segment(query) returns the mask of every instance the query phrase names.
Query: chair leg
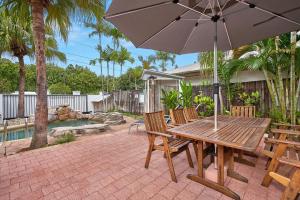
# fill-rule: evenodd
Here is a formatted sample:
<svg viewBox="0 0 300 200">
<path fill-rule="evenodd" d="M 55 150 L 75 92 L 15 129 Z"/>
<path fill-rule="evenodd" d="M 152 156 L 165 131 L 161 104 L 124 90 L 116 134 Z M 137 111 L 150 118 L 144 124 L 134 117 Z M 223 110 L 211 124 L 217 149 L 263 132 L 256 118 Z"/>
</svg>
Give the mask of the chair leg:
<svg viewBox="0 0 300 200">
<path fill-rule="evenodd" d="M 192 159 L 190 152 L 189 147 L 186 148 L 186 153 L 189 165 L 191 168 L 195 168 L 194 167 Z"/>
<path fill-rule="evenodd" d="M 300 169 L 297 169 L 294 173 L 288 186 L 283 193 L 281 200 L 285 200 L 296 199 L 297 195 L 300 191 Z"/>
<path fill-rule="evenodd" d="M 164 149 L 165 152 L 168 165 L 170 172 L 170 176 L 171 174 L 172 181 L 177 182 L 177 178 L 176 177 L 174 168 L 172 160 L 171 154 L 168 143 L 168 139 L 165 137 L 163 137 Z"/>
<path fill-rule="evenodd" d="M 145 168 L 148 168 L 149 166 L 150 161 L 152 152 L 153 151 L 155 136 L 151 135 L 152 136 L 148 136 L 149 142 L 149 146 L 148 150 L 145 164 Z"/>
</svg>

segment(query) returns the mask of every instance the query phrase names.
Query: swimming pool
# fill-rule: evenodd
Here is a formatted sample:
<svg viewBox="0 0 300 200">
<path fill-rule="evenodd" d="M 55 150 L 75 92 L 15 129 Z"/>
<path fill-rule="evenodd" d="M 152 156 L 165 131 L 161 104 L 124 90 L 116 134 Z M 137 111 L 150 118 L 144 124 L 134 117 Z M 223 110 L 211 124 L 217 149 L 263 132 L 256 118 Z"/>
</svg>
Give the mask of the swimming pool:
<svg viewBox="0 0 300 200">
<path fill-rule="evenodd" d="M 79 126 L 92 124 L 96 124 L 97 122 L 89 120 L 69 120 L 65 121 L 58 121 L 52 122 L 48 124 L 48 132 L 50 132 L 53 128 L 62 127 L 66 127 L 70 126 L 74 127 Z M 22 139 L 31 137 L 34 131 L 34 129 L 33 127 L 29 127 L 27 131 L 24 127 L 23 129 L 9 130 L 8 132 L 6 141 L 9 141 Z M 3 132 L 0 132 L 0 142 L 3 142 Z"/>
</svg>

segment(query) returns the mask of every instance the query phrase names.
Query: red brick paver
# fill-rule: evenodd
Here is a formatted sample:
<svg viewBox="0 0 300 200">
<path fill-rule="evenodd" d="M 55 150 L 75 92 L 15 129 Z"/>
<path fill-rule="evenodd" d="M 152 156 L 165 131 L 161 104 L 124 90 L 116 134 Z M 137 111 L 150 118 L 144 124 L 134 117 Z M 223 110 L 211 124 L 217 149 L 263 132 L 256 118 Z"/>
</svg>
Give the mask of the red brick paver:
<svg viewBox="0 0 300 200">
<path fill-rule="evenodd" d="M 156 199 L 167 200 L 165 199 L 192 200 L 229 199 L 229 198 L 209 188 L 191 181 L 186 178 L 187 173 L 196 173 L 196 169 L 189 169 L 185 154 L 174 157 L 174 165 L 178 180 L 178 184 L 171 181 L 167 165 L 165 160 L 160 152 L 154 152 L 152 158 L 149 169 L 144 169 L 144 164 L 148 141 L 143 133 L 139 134 L 128 135 L 126 129 L 115 133 L 88 137 L 84 139 L 67 144 L 50 147 L 32 151 L 26 152 L 0 159 L 0 200 L 24 199 L 24 200 L 47 199 L 55 200 L 60 199 L 74 200 L 81 199 L 91 199 L 99 200 L 103 199 L 112 200 L 121 200 L 126 199 L 137 200 Z M 267 199 L 274 200 L 279 199 L 282 189 L 280 185 L 273 183 L 269 188 L 265 188 L 260 185 L 262 178 L 265 173 L 265 160 L 261 157 L 257 162 L 256 168 L 236 164 L 236 168 L 240 173 L 249 178 L 249 184 L 243 183 L 226 177 L 226 185 L 239 194 L 242 199 Z M 212 165 L 206 172 L 206 177 L 215 177 L 216 172 Z M 195 158 L 193 154 L 194 163 Z"/>
</svg>

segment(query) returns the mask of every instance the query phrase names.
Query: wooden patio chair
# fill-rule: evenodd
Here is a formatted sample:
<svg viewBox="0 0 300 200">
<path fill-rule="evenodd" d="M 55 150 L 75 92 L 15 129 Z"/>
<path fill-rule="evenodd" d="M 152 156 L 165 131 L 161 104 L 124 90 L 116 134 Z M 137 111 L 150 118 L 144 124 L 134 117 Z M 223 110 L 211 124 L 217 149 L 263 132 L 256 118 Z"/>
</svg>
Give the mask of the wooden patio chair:
<svg viewBox="0 0 300 200">
<path fill-rule="evenodd" d="M 149 142 L 149 146 L 145 164 L 145 168 L 148 168 L 150 161 L 152 152 L 157 150 L 159 151 L 163 151 L 167 161 L 168 166 L 170 171 L 171 177 L 174 182 L 177 182 L 177 180 L 172 160 L 173 157 L 184 151 L 186 152 L 188 162 L 190 167 L 194 168 L 188 145 L 191 142 L 186 140 L 175 138 L 166 131 L 168 127 L 165 121 L 163 110 L 158 112 L 148 113 L 144 114 L 145 125 L 148 137 Z M 155 143 L 155 139 L 158 137 L 161 137 L 163 143 L 157 144 Z"/>
<path fill-rule="evenodd" d="M 188 123 L 188 121 L 185 116 L 183 107 L 178 109 L 170 109 L 170 112 L 171 124 L 176 126 Z"/>
<path fill-rule="evenodd" d="M 230 112 L 231 116 L 238 117 L 245 117 L 254 118 L 256 114 L 256 107 L 254 106 L 231 106 L 230 108 Z"/>
<path fill-rule="evenodd" d="M 191 122 L 201 119 L 199 116 L 195 107 L 190 107 L 188 108 L 184 108 L 183 111 L 184 111 L 184 115 L 187 121 L 190 122 Z"/>
<path fill-rule="evenodd" d="M 292 130 L 299 131 L 300 131 L 300 125 L 295 125 L 279 123 L 272 123 L 272 125 L 271 126 L 276 129 Z M 284 140 L 288 139 L 289 140 L 293 140 L 294 138 L 294 136 L 288 136 L 288 134 L 284 133 L 278 133 L 278 131 L 274 131 L 276 132 L 269 131 L 268 134 L 268 138 L 270 138 Z M 267 150 L 272 151 L 273 147 L 273 145 L 271 144 L 266 144 L 264 149 Z"/>
<path fill-rule="evenodd" d="M 170 109 L 171 124 L 175 126 L 177 126 L 189 123 L 192 121 L 188 121 L 184 113 L 184 109 L 180 108 L 181 109 Z M 211 156 L 211 160 L 209 164 L 204 167 L 207 168 L 212 161 L 213 163 L 214 157 L 214 145 L 209 143 L 205 143 L 204 150 L 204 156 L 205 158 L 208 154 L 209 155 Z M 196 157 L 198 158 L 198 153 L 197 148 L 198 150 L 197 143 L 198 142 L 192 141 L 192 142 L 193 146 Z"/>
<path fill-rule="evenodd" d="M 266 142 L 269 140 L 274 140 L 289 141 L 293 142 L 294 138 L 300 137 L 300 131 L 298 131 L 291 129 L 271 129 L 268 136 L 265 141 L 265 147 L 263 151 L 262 152 L 265 156 L 269 158 L 267 164 L 266 163 L 267 168 L 268 168 L 270 164 L 273 157 L 274 153 L 280 146 L 276 143 L 275 144 L 271 142 Z M 300 148 L 294 148 L 292 149 L 286 149 L 287 156 L 289 157 L 290 153 L 290 151 L 295 151 L 296 156 L 299 161 L 299 156 Z M 288 126 L 291 127 L 295 127 L 293 126 Z M 282 127 L 281 125 L 278 127 Z"/>
<path fill-rule="evenodd" d="M 295 149 L 300 149 L 300 143 L 291 141 L 281 140 L 272 139 L 266 138 L 266 143 L 271 143 L 275 145 L 277 145 L 277 147 L 275 151 L 269 155 L 272 159 L 269 166 L 266 174 L 262 182 L 262 186 L 268 187 L 271 183 L 273 179 L 285 186 L 285 189 L 281 198 L 283 200 L 291 200 L 296 199 L 297 196 L 300 191 L 300 163 L 298 160 L 294 160 L 281 157 L 285 154 L 286 150 L 290 148 Z M 285 177 L 277 173 L 280 164 L 286 164 L 295 168 L 296 168 L 295 173 L 294 171 L 290 178 Z"/>
<path fill-rule="evenodd" d="M 236 117 L 254 118 L 256 114 L 256 107 L 254 106 L 230 106 L 230 115 Z M 236 162 L 250 166 L 255 167 L 255 163 L 253 163 L 245 159 L 244 159 L 243 155 L 246 154 L 250 156 L 258 157 L 256 156 L 258 155 L 248 152 L 244 152 L 240 150 L 237 151 L 238 155 L 238 156 L 234 158 L 235 162 Z"/>
</svg>

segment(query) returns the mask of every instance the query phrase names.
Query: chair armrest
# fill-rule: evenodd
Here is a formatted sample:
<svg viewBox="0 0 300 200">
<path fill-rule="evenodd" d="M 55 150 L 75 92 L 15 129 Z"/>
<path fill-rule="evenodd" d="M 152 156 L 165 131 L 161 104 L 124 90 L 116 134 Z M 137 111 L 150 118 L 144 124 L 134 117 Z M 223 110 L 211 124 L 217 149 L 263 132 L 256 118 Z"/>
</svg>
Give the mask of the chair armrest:
<svg viewBox="0 0 300 200">
<path fill-rule="evenodd" d="M 271 132 L 274 133 L 282 134 L 283 132 L 283 134 L 294 135 L 300 135 L 300 131 L 289 130 L 283 129 L 271 129 Z"/>
<path fill-rule="evenodd" d="M 169 134 L 163 133 L 152 131 L 147 131 L 147 133 L 159 136 L 166 137 L 170 138 L 173 137 L 173 136 Z"/>
<path fill-rule="evenodd" d="M 300 128 L 300 125 L 284 124 L 282 123 L 272 123 L 272 125 L 278 126 L 282 126 L 296 128 Z"/>
<path fill-rule="evenodd" d="M 167 127 L 170 128 L 175 128 L 176 126 L 172 124 L 168 124 Z"/>
<path fill-rule="evenodd" d="M 289 165 L 295 167 L 300 168 L 300 161 L 286 158 L 284 157 L 280 158 L 278 158 L 278 160 L 280 163 Z"/>
<path fill-rule="evenodd" d="M 289 147 L 294 148 L 300 148 L 300 142 L 288 141 L 284 140 L 280 140 L 268 138 L 265 138 L 265 142 L 264 140 L 265 143 L 280 144 L 287 144 Z"/>
</svg>

